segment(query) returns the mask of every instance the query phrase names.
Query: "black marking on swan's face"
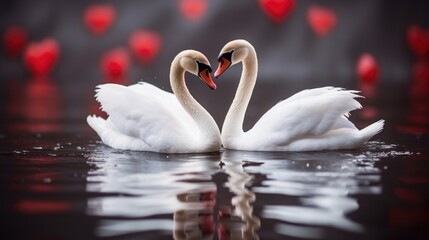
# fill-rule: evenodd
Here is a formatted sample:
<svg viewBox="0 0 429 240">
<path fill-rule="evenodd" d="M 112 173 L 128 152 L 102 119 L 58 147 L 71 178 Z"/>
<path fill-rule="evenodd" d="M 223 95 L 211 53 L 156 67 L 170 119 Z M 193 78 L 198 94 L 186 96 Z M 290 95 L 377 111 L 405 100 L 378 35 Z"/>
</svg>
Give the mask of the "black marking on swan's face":
<svg viewBox="0 0 429 240">
<path fill-rule="evenodd" d="M 219 56 L 217 60 L 219 61 L 217 62 L 220 62 L 224 60 L 222 59 L 229 60 L 227 61 L 232 62 L 232 55 L 234 51 L 233 49 L 232 51 L 224 53 Z"/>
<path fill-rule="evenodd" d="M 208 76 L 212 71 L 212 69 L 209 65 L 199 62 L 197 59 L 196 62 L 198 66 L 198 76 L 201 77 L 203 77 L 200 75 L 204 73 Z M 205 71 L 206 70 L 208 71 Z"/>
<path fill-rule="evenodd" d="M 216 78 L 217 78 L 225 72 L 232 64 L 232 55 L 234 51 L 233 49 L 232 51 L 228 52 L 222 54 L 218 57 L 219 65 L 214 75 L 215 77 Z"/>
<path fill-rule="evenodd" d="M 209 65 L 199 62 L 197 59 L 196 62 L 198 66 L 198 76 L 213 90 L 215 90 L 217 87 L 212 78 L 211 77 L 210 73 L 212 72 L 212 68 Z"/>
</svg>

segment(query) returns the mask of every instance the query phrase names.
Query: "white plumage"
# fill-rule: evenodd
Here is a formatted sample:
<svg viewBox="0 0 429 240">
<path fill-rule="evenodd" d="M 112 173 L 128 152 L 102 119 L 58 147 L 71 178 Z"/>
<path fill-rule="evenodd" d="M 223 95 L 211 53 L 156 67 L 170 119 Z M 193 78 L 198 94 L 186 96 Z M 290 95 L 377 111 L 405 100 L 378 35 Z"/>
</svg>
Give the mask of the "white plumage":
<svg viewBox="0 0 429 240">
<path fill-rule="evenodd" d="M 265 113 L 249 131 L 244 132 L 242 128 L 245 113 L 256 81 L 257 69 L 257 57 L 253 47 L 246 40 L 236 40 L 228 43 L 222 50 L 219 58 L 220 64 L 215 76 L 219 76 L 230 66 L 243 61 L 243 71 L 236 95 L 225 119 L 222 129 L 222 142 L 224 147 L 232 149 L 262 151 L 305 151 L 347 149 L 357 148 L 383 129 L 384 120 L 380 120 L 361 130 L 357 129 L 353 123 L 349 121 L 348 117 L 351 111 L 362 108 L 361 104 L 355 99 L 360 97 L 357 91 L 344 90 L 340 88 L 326 87 L 304 90 L 278 103 Z"/>
<path fill-rule="evenodd" d="M 197 64 L 196 60 L 202 63 L 206 62 L 208 67 L 208 60 L 201 54 L 194 51 L 184 51 L 173 60 L 170 78 L 174 92 L 182 97 L 178 98 L 171 93 L 162 90 L 148 83 L 139 83 L 128 87 L 116 84 L 107 84 L 99 85 L 96 90 L 96 99 L 101 105 L 102 110 L 106 112 L 109 116 L 106 120 L 95 116 L 87 116 L 87 122 L 97 132 L 104 144 L 117 149 L 147 151 L 170 153 L 182 153 L 218 151 L 221 145 L 219 129 L 210 114 L 192 98 L 186 87 L 183 76 L 185 70 L 198 75 L 196 67 L 187 65 Z M 190 57 L 191 61 L 181 61 L 181 59 Z M 207 84 L 214 84 L 212 81 Z"/>
</svg>

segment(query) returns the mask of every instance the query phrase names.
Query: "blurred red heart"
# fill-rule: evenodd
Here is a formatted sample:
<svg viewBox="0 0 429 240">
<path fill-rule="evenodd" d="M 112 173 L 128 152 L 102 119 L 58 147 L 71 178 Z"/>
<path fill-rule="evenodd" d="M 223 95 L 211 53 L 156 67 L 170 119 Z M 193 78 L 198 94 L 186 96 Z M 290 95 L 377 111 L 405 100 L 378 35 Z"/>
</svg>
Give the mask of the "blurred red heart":
<svg viewBox="0 0 429 240">
<path fill-rule="evenodd" d="M 63 214 L 71 210 L 72 208 L 70 202 L 63 200 L 47 200 L 25 199 L 19 199 L 14 205 L 14 209 L 21 213 L 28 214 L 56 214 L 63 213 Z"/>
<path fill-rule="evenodd" d="M 217 229 L 218 239 L 222 240 L 231 239 L 231 230 L 224 222 L 221 222 L 217 223 Z M 258 239 L 254 237 L 252 237 L 255 239 Z"/>
<path fill-rule="evenodd" d="M 90 30 L 94 35 L 100 35 L 104 33 L 113 23 L 116 17 L 116 13 L 115 9 L 112 5 L 108 4 L 95 4 L 87 7 L 84 13 L 84 23 Z"/>
<path fill-rule="evenodd" d="M 279 23 L 283 21 L 290 13 L 294 8 L 295 4 L 295 0 L 259 0 L 260 7 L 262 8 L 263 12 L 269 16 L 273 21 Z"/>
<path fill-rule="evenodd" d="M 404 201 L 410 203 L 414 205 L 424 204 L 425 202 L 424 196 L 422 196 L 419 192 L 411 190 L 412 189 L 407 189 L 399 187 L 396 188 L 392 190 L 395 190 L 393 191 L 394 195 L 402 201 Z"/>
<path fill-rule="evenodd" d="M 326 36 L 333 28 L 336 24 L 337 23 L 337 19 L 336 15 L 334 11 L 328 8 L 325 8 L 317 6 L 310 6 L 307 16 L 309 24 L 317 36 L 321 37 Z"/>
<path fill-rule="evenodd" d="M 59 54 L 59 46 L 56 40 L 51 38 L 48 38 L 44 40 L 39 42 L 31 42 L 26 49 L 24 55 L 24 62 L 29 71 L 36 77 L 46 77 L 50 73 L 54 66 L 58 58 Z"/>
<path fill-rule="evenodd" d="M 408 43 L 411 49 L 416 56 L 420 57 L 429 55 L 429 28 L 427 29 L 423 29 L 415 25 L 412 25 L 408 27 L 407 33 L 407 37 Z"/>
<path fill-rule="evenodd" d="M 207 0 L 180 0 L 179 3 L 179 8 L 182 13 L 188 20 L 192 21 L 196 21 L 200 19 L 205 13 L 207 9 Z"/>
<path fill-rule="evenodd" d="M 411 91 L 413 97 L 425 97 L 425 98 L 429 97 L 429 62 L 423 61 L 417 61 L 419 62 L 415 63 L 412 69 L 413 80 L 412 83 L 410 87 Z"/>
<path fill-rule="evenodd" d="M 8 55 L 12 57 L 16 57 L 17 56 L 23 51 L 28 39 L 28 34 L 26 30 L 22 27 L 15 26 L 11 26 L 6 29 L 6 30 L 4 34 L 4 45 L 7 56 Z"/>
<path fill-rule="evenodd" d="M 379 67 L 377 62 L 375 59 L 372 55 L 368 53 L 363 53 L 365 54 L 362 54 L 357 63 L 356 69 L 357 73 L 358 76 L 361 81 L 373 84 L 374 83 L 378 80 L 379 74 Z"/>
<path fill-rule="evenodd" d="M 104 73 L 109 79 L 114 81 L 124 77 L 127 73 L 129 68 L 129 56 L 128 51 L 124 48 L 116 48 L 109 51 L 102 55 L 100 63 L 101 68 Z"/>
<path fill-rule="evenodd" d="M 144 64 L 147 64 L 153 61 L 158 54 L 160 50 L 161 46 L 161 38 L 158 33 L 150 31 L 141 30 L 133 32 L 129 39 L 129 46 L 133 53 L 140 62 Z"/>
<path fill-rule="evenodd" d="M 200 213 L 198 216 L 198 223 L 200 231 L 205 235 L 213 234 L 215 225 L 214 219 L 213 215 L 208 213 L 206 214 Z"/>
</svg>

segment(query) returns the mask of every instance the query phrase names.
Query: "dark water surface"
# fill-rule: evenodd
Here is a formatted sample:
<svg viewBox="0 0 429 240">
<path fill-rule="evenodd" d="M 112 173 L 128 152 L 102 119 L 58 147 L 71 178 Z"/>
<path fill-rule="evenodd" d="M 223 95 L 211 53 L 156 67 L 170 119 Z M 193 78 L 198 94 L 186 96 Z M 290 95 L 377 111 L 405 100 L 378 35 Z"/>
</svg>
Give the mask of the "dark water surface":
<svg viewBox="0 0 429 240">
<path fill-rule="evenodd" d="M 17 101 L 14 96 L 5 97 L 1 108 L 4 113 L 0 130 L 0 183 L 1 239 L 91 239 L 95 238 L 118 239 L 429 239 L 429 108 L 427 95 L 412 96 L 404 87 L 390 88 L 376 98 L 363 100 L 364 109 L 352 113 L 353 120 L 359 128 L 382 117 L 387 121 L 386 129 L 361 148 L 354 150 L 311 152 L 251 152 L 223 150 L 219 153 L 205 154 L 163 154 L 114 150 L 103 145 L 83 121 L 83 117 L 96 108 L 84 104 L 86 98 L 73 100 L 71 90 L 63 90 L 64 97 L 59 107 L 50 87 L 44 87 L 30 99 Z M 249 111 L 249 125 L 274 102 L 280 90 L 268 85 L 259 87 Z M 217 118 L 225 113 L 231 94 L 226 92 L 225 99 L 218 104 L 226 107 L 209 109 Z"/>
</svg>

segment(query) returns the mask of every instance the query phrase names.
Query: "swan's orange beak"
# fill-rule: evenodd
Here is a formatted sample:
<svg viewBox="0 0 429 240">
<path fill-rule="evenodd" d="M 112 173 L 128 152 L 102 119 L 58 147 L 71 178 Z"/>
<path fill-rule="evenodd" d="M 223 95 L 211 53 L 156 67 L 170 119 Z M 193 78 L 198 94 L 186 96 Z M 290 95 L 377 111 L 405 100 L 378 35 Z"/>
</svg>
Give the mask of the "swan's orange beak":
<svg viewBox="0 0 429 240">
<path fill-rule="evenodd" d="M 217 87 L 212 78 L 210 73 L 211 69 L 210 71 L 208 68 L 205 69 L 199 72 L 198 76 L 213 90 L 215 90 Z"/>
<path fill-rule="evenodd" d="M 231 61 L 230 61 L 224 57 L 221 57 L 219 60 L 219 65 L 214 75 L 215 78 L 217 78 L 227 70 L 231 65 Z"/>
</svg>

